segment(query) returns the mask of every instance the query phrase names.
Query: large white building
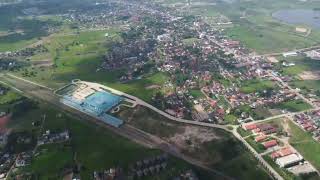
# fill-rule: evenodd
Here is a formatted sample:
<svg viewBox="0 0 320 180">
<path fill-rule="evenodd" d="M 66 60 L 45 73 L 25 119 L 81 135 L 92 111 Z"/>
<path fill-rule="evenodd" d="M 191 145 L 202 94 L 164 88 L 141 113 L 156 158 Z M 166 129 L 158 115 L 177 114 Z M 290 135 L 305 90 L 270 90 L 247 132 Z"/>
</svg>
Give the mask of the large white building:
<svg viewBox="0 0 320 180">
<path fill-rule="evenodd" d="M 293 57 L 298 55 L 297 52 L 291 51 L 293 52 L 287 52 L 283 53 L 283 56 L 286 57 Z"/>
<path fill-rule="evenodd" d="M 285 156 L 277 159 L 276 162 L 281 168 L 284 168 L 292 166 L 297 164 L 302 161 L 303 161 L 303 157 L 299 154 L 290 154 L 292 155 Z"/>
</svg>

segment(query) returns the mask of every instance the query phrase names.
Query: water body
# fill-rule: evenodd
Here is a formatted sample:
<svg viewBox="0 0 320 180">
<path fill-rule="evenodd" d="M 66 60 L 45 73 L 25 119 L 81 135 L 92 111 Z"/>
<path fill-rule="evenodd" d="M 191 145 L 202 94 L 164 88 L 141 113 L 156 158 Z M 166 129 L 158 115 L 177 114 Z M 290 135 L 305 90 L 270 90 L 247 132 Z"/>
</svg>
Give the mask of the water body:
<svg viewBox="0 0 320 180">
<path fill-rule="evenodd" d="M 300 9 L 294 9 L 292 10 L 280 10 L 272 14 L 273 18 L 284 22 L 290 24 L 302 24 L 310 26 L 314 28 L 320 29 L 320 11 L 316 10 Z"/>
</svg>

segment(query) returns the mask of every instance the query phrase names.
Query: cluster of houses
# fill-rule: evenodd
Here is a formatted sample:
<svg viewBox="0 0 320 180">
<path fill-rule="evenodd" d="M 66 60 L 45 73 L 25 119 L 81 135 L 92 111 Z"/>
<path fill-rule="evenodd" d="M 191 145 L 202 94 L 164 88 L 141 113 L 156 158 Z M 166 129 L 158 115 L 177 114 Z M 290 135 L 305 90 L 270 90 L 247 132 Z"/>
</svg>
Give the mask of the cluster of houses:
<svg viewBox="0 0 320 180">
<path fill-rule="evenodd" d="M 58 133 L 51 133 L 50 130 L 48 130 L 44 133 L 38 138 L 37 145 L 41 145 L 53 143 L 58 143 L 68 141 L 70 138 L 69 132 L 66 130 L 62 132 Z"/>
<path fill-rule="evenodd" d="M 93 179 L 96 180 L 118 180 L 123 179 L 123 173 L 121 168 L 109 168 L 111 169 L 107 169 L 102 172 L 94 171 L 93 175 Z"/>
<path fill-rule="evenodd" d="M 298 126 L 302 128 L 304 130 L 312 133 L 314 139 L 320 142 L 320 110 L 316 110 L 314 111 L 297 114 L 294 116 L 294 120 Z"/>
<path fill-rule="evenodd" d="M 132 174 L 134 178 L 138 179 L 143 177 L 146 176 L 151 176 L 156 175 L 162 171 L 167 169 L 168 162 L 168 156 L 167 154 L 163 154 L 155 157 L 144 159 L 140 161 L 138 161 L 132 166 L 131 173 Z"/>
<path fill-rule="evenodd" d="M 48 50 L 44 45 L 40 44 L 41 45 L 37 45 L 34 47 L 28 47 L 24 49 L 18 51 L 14 51 L 0 52 L 0 59 L 2 58 L 6 58 L 23 57 L 29 57 L 39 53 L 43 53 L 48 52 Z"/>
<path fill-rule="evenodd" d="M 16 159 L 15 162 L 15 167 L 17 167 L 17 168 L 26 166 L 30 164 L 33 156 L 32 152 L 23 152 L 19 154 L 18 154 Z"/>
<path fill-rule="evenodd" d="M 14 154 L 10 153 L 1 153 L 0 156 L 0 179 L 6 179 L 7 175 L 7 174 L 11 168 L 12 166 L 13 165 L 14 165 L 16 157 L 18 157 Z"/>
<path fill-rule="evenodd" d="M 268 123 L 249 123 L 244 125 L 243 123 L 242 128 L 247 131 L 251 131 L 253 134 L 255 143 L 262 145 L 266 151 L 266 156 L 269 156 L 273 161 L 276 164 L 281 168 L 284 168 L 295 174 L 299 175 L 300 174 L 314 172 L 315 170 L 312 165 L 305 161 L 302 155 L 300 154 L 293 148 L 286 143 L 282 144 L 278 143 L 281 142 L 279 138 L 275 138 L 276 133 L 280 132 L 278 126 Z"/>
<path fill-rule="evenodd" d="M 142 6 L 138 6 L 133 3 L 122 3 L 118 1 L 110 1 L 106 2 L 100 2 L 92 3 L 84 7 L 75 8 L 70 10 L 66 13 L 61 15 L 64 19 L 64 20 L 72 22 L 77 23 L 79 29 L 103 29 L 108 28 L 111 26 L 125 26 L 131 22 L 139 20 L 140 16 L 136 16 L 143 13 L 147 10 Z"/>
<path fill-rule="evenodd" d="M 291 91 L 284 89 L 279 91 L 275 90 L 265 90 L 262 92 L 243 93 L 239 88 L 234 88 L 230 87 L 227 91 L 225 95 L 232 107 L 237 107 L 241 105 L 250 105 L 250 107 L 255 108 L 259 106 L 266 106 L 283 102 L 290 99 L 294 99 L 296 95 L 296 94 L 291 92 Z M 272 92 L 267 92 L 270 91 Z"/>
<path fill-rule="evenodd" d="M 285 89 L 280 91 L 274 89 L 267 93 L 271 96 L 265 97 L 263 92 L 245 93 L 241 92 L 239 85 L 234 84 L 227 87 L 217 80 L 212 71 L 220 76 L 223 80 L 227 81 L 231 80 L 241 82 L 245 80 L 260 78 L 269 78 L 268 70 L 272 69 L 272 64 L 260 57 L 250 55 L 247 49 L 242 46 L 239 41 L 231 40 L 222 35 L 220 31 L 213 28 L 199 17 L 188 18 L 180 17 L 171 14 L 170 10 L 164 11 L 160 8 L 142 4 L 138 8 L 134 3 L 120 4 L 113 2 L 92 4 L 93 9 L 80 14 L 76 9 L 68 15 L 70 21 L 77 21 L 81 24 L 95 24 L 102 27 L 110 21 L 126 21 L 129 25 L 121 35 L 124 40 L 120 43 L 112 43 L 103 63 L 97 70 L 127 70 L 119 78 L 124 83 L 134 79 L 140 78 L 143 74 L 148 72 L 149 66 L 155 66 L 156 70 L 167 72 L 170 76 L 170 80 L 174 85 L 175 90 L 169 94 L 165 94 L 161 100 L 166 107 L 161 108 L 168 113 L 177 117 L 184 117 L 193 109 L 193 118 L 200 121 L 216 119 L 221 120 L 230 111 L 228 107 L 223 107 L 218 103 L 220 96 L 227 101 L 232 108 L 247 104 L 253 108 L 260 106 L 278 103 L 294 97 L 294 94 Z M 209 98 L 197 99 L 189 98 L 188 91 L 194 89 L 203 89 L 207 95 L 213 94 L 218 96 L 218 100 Z M 106 13 L 103 17 L 100 9 L 105 9 Z M 185 100 L 189 104 L 193 104 L 193 106 L 186 106 Z M 106 16 L 113 16 L 111 19 Z M 154 64 L 150 65 L 151 60 Z M 132 10 L 135 8 L 139 10 Z"/>
<path fill-rule="evenodd" d="M 131 179 L 140 179 L 145 177 L 149 177 L 156 176 L 162 171 L 166 170 L 167 169 L 168 159 L 169 158 L 167 154 L 164 154 L 149 158 L 148 158 L 138 161 L 137 161 L 132 165 L 130 166 L 129 170 L 128 175 L 125 175 L 125 174 L 121 168 L 113 168 L 107 169 L 103 171 L 94 171 L 93 175 L 93 179 L 96 180 L 110 180 Z"/>
<path fill-rule="evenodd" d="M 185 92 L 194 88 L 202 89 L 209 97 L 213 95 L 217 97 L 224 97 L 231 107 L 235 108 L 241 105 L 250 105 L 251 109 L 260 106 L 266 106 L 280 103 L 289 99 L 293 99 L 296 95 L 288 89 L 267 89 L 261 92 L 245 93 L 241 92 L 241 85 L 233 83 L 227 87 L 215 79 L 210 72 L 212 69 L 216 69 L 217 73 L 221 75 L 223 79 L 227 81 L 231 79 L 241 82 L 245 80 L 258 79 L 263 78 L 267 80 L 273 81 L 272 76 L 270 76 L 269 71 L 272 67 L 271 63 L 266 61 L 262 58 L 249 55 L 246 49 L 242 47 L 238 41 L 233 41 L 221 36 L 215 31 L 211 32 L 203 26 L 203 22 L 195 20 L 194 25 L 190 26 L 189 31 L 195 34 L 196 41 L 192 43 L 192 47 L 200 51 L 189 51 L 179 40 L 180 37 L 177 31 L 170 30 L 161 37 L 162 50 L 164 58 L 164 62 L 158 66 L 158 70 L 168 72 L 173 75 L 178 71 L 182 74 L 191 74 L 184 79 L 184 84 L 177 86 Z M 198 120 L 203 120 L 222 119 L 229 111 L 228 107 L 222 107 L 217 104 L 215 99 L 207 98 L 188 101 L 195 103 L 194 110 L 193 119 Z M 213 54 L 216 59 L 223 59 L 220 61 L 208 61 Z M 173 114 L 179 114 L 179 111 L 169 111 Z M 182 28 L 176 25 L 176 29 Z M 235 67 L 230 69 L 227 66 Z M 172 42 L 173 38 L 177 42 Z M 178 90 L 174 93 L 178 94 Z M 201 84 L 200 82 L 206 82 Z"/>
<path fill-rule="evenodd" d="M 275 126 L 271 124 L 266 123 L 262 123 L 260 124 L 251 124 L 243 125 L 242 128 L 247 131 L 252 131 L 254 135 L 256 135 L 254 139 L 255 142 L 260 144 L 263 145 L 264 148 L 267 149 L 274 147 L 278 145 L 278 141 L 274 139 L 270 139 L 270 135 L 278 132 L 278 128 Z"/>
<path fill-rule="evenodd" d="M 111 48 L 105 58 L 101 66 L 104 70 L 117 70 L 121 69 L 121 70 L 125 69 L 126 71 L 120 78 L 120 82 L 126 82 L 134 79 L 138 77 L 144 73 L 146 68 L 146 63 L 149 59 L 150 53 L 154 51 L 155 41 L 148 39 L 147 40 L 141 39 L 137 39 L 135 40 L 125 41 L 121 43 L 112 44 Z M 130 35 L 131 31 L 137 31 L 132 29 L 127 32 Z"/>
</svg>

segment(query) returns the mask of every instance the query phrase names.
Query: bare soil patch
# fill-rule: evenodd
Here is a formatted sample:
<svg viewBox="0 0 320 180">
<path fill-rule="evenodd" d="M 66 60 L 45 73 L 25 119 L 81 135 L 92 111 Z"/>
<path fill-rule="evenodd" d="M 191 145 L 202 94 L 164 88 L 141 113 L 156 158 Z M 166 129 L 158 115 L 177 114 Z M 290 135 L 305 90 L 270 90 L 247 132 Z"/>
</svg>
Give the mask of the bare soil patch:
<svg viewBox="0 0 320 180">
<path fill-rule="evenodd" d="M 320 71 L 305 71 L 301 73 L 300 72 L 299 77 L 303 80 L 320 80 Z"/>
<path fill-rule="evenodd" d="M 34 61 L 33 60 L 32 65 L 38 67 L 49 67 L 54 65 L 54 64 L 51 59 L 44 59 L 46 60 Z"/>
<path fill-rule="evenodd" d="M 193 126 L 185 126 L 184 128 L 184 132 L 182 133 L 177 133 L 172 137 L 171 137 L 168 139 L 169 141 L 177 146 L 182 149 L 186 149 L 191 150 L 196 148 L 202 145 L 203 143 L 212 141 L 213 140 L 222 138 L 215 133 L 211 130 L 206 128 L 202 128 Z"/>
</svg>

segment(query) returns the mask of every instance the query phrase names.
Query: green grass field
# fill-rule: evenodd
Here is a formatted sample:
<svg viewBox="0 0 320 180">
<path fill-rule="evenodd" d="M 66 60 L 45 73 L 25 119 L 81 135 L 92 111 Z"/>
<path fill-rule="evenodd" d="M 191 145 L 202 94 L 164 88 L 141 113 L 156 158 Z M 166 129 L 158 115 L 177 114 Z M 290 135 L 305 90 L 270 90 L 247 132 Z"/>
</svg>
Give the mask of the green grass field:
<svg viewBox="0 0 320 180">
<path fill-rule="evenodd" d="M 291 136 L 289 141 L 291 145 L 299 151 L 303 157 L 319 170 L 320 168 L 320 158 L 318 155 L 320 152 L 320 143 L 315 141 L 310 134 L 304 131 L 292 122 L 291 121 L 289 122 L 290 132 Z"/>
<path fill-rule="evenodd" d="M 192 89 L 194 90 L 190 90 L 190 94 L 196 99 L 200 98 L 204 98 L 205 97 L 203 93 L 202 94 L 201 90 L 197 89 Z"/>
<path fill-rule="evenodd" d="M 286 101 L 276 105 L 272 106 L 272 108 L 277 108 L 287 110 L 293 112 L 297 112 L 306 110 L 312 108 L 312 106 L 311 105 L 307 103 L 302 100 L 289 100 L 291 101 Z"/>
<path fill-rule="evenodd" d="M 282 74 L 287 75 L 294 76 L 298 78 L 299 78 L 298 75 L 304 71 L 317 71 L 320 67 L 320 62 L 316 60 L 314 60 L 304 56 L 298 56 L 296 57 L 292 57 L 286 58 L 280 57 L 279 60 L 284 60 L 286 61 L 295 63 L 295 65 L 290 67 L 281 67 L 283 68 L 279 71 L 282 71 Z"/>
<path fill-rule="evenodd" d="M 261 92 L 265 90 L 270 90 L 275 89 L 275 85 L 272 81 L 268 80 L 264 80 L 252 79 L 254 80 L 249 80 L 242 82 L 240 90 L 241 91 L 244 93 L 248 93 Z"/>
<path fill-rule="evenodd" d="M 239 119 L 235 116 L 231 114 L 226 115 L 224 116 L 224 120 L 230 124 L 238 124 L 237 119 Z"/>
<path fill-rule="evenodd" d="M 61 178 L 62 170 L 64 168 L 72 168 L 73 162 L 73 154 L 72 150 L 70 146 L 66 144 L 52 144 L 50 145 L 46 145 L 39 148 L 38 151 L 40 153 L 37 157 L 33 158 L 32 163 L 27 169 L 36 174 L 39 179 L 57 179 Z"/>
<path fill-rule="evenodd" d="M 241 24 L 240 25 L 236 25 L 232 28 L 226 30 L 226 35 L 233 39 L 239 40 L 247 47 L 259 53 L 263 53 L 278 52 L 287 51 L 293 49 L 301 48 L 310 46 L 318 44 L 317 42 L 298 36 L 290 34 L 286 32 L 277 31 L 269 30 L 264 27 L 254 26 L 248 26 Z"/>
<path fill-rule="evenodd" d="M 7 92 L 3 95 L 0 95 L 0 103 L 1 105 L 5 104 L 9 104 L 13 102 L 17 101 L 22 98 L 21 96 L 13 91 L 9 91 Z"/>
<path fill-rule="evenodd" d="M 252 133 L 251 131 L 245 131 L 242 127 L 238 127 L 237 130 L 237 132 L 243 137 L 245 137 L 253 134 Z"/>
</svg>

